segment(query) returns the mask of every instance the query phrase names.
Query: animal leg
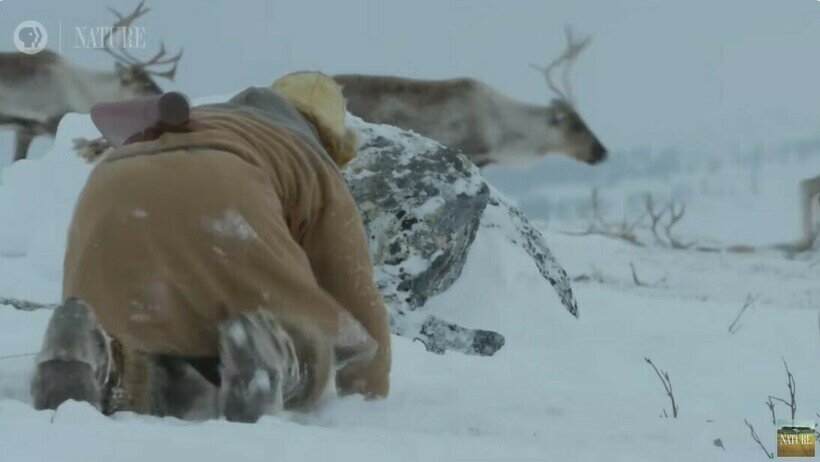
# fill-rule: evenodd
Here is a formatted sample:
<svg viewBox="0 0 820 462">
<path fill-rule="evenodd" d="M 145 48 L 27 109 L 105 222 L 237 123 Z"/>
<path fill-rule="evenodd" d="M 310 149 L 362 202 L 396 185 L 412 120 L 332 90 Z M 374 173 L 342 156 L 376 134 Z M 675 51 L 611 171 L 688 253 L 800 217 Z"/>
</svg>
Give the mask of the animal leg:
<svg viewBox="0 0 820 462">
<path fill-rule="evenodd" d="M 801 216 L 802 222 L 802 237 L 801 242 L 805 243 L 809 248 L 812 245 L 817 235 L 815 228 L 813 213 L 813 202 L 820 193 L 820 176 L 814 178 L 803 180 L 800 185 Z"/>
<path fill-rule="evenodd" d="M 15 162 L 26 158 L 31 143 L 34 137 L 34 133 L 32 130 L 25 128 L 16 129 L 15 136 L 15 152 L 13 161 Z"/>
<path fill-rule="evenodd" d="M 148 368 L 151 398 L 151 414 L 162 416 L 172 416 L 182 419 L 186 418 L 211 417 L 213 412 L 215 388 L 192 364 L 200 363 L 218 373 L 218 358 L 185 358 L 164 355 L 151 357 Z M 202 416 L 194 416 L 193 412 L 200 412 Z"/>
<path fill-rule="evenodd" d="M 79 300 L 72 298 L 56 308 L 47 328 L 42 348 L 36 360 L 36 369 L 31 385 L 31 391 L 35 409 L 55 409 L 65 401 L 71 399 L 88 402 L 100 409 L 102 399 L 103 387 L 107 380 L 111 361 L 108 339 L 98 324 L 91 310 Z"/>
<path fill-rule="evenodd" d="M 553 287 L 565 308 L 575 317 L 579 318 L 579 312 L 577 302 L 572 291 L 569 278 L 563 268 L 551 252 L 539 230 L 533 226 L 518 208 L 507 203 L 497 196 L 490 199 L 489 206 L 501 207 L 506 209 L 508 215 L 517 232 L 520 243 L 530 256 L 541 274 Z"/>
<path fill-rule="evenodd" d="M 492 331 L 477 329 L 469 329 L 440 319 L 434 316 L 428 316 L 424 321 L 415 338 L 423 343 L 428 351 L 438 354 L 443 354 L 448 350 L 458 351 L 467 355 L 492 356 L 505 344 L 505 338 L 501 334 Z"/>
</svg>

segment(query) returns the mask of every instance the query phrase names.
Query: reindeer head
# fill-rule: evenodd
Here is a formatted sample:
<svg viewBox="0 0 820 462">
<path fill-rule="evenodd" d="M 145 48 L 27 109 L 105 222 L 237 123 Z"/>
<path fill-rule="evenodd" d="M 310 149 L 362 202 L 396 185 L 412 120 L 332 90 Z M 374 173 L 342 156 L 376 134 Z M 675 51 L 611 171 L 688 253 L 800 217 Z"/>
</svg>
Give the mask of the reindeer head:
<svg viewBox="0 0 820 462">
<path fill-rule="evenodd" d="M 572 65 L 579 55 L 590 43 L 590 37 L 577 38 L 568 26 L 566 30 L 567 49 L 545 67 L 531 66 L 542 73 L 550 90 L 556 95 L 548 109 L 547 122 L 547 142 L 539 148 L 539 153 L 559 152 L 590 164 L 598 164 L 607 158 L 607 150 L 585 123 L 577 111 L 574 97 L 570 80 L 570 73 Z M 560 84 L 556 82 L 554 74 L 560 67 L 562 71 Z"/>
<path fill-rule="evenodd" d="M 182 56 L 182 49 L 174 56 L 167 56 L 165 45 L 161 43 L 160 50 L 147 60 L 140 60 L 129 53 L 126 48 L 112 48 L 110 41 L 111 34 L 121 28 L 130 26 L 135 20 L 149 12 L 149 8 L 144 8 L 144 0 L 138 4 L 136 9 L 128 15 L 124 16 L 112 8 L 108 8 L 118 19 L 104 37 L 102 50 L 115 58 L 115 69 L 120 81 L 122 99 L 129 99 L 140 96 L 161 94 L 162 90 L 155 81 L 153 77 L 162 77 L 170 80 L 174 79 L 178 63 Z"/>
</svg>

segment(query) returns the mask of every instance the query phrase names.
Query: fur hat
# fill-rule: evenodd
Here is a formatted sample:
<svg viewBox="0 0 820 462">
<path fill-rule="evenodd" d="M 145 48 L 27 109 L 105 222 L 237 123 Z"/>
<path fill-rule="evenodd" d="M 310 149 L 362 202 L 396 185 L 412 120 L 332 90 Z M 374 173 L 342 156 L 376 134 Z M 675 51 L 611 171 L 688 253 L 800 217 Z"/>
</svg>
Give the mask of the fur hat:
<svg viewBox="0 0 820 462">
<path fill-rule="evenodd" d="M 272 88 L 286 99 L 293 105 L 315 126 L 322 144 L 337 164 L 341 166 L 352 160 L 356 153 L 356 141 L 355 132 L 345 127 L 345 103 L 340 86 L 330 77 L 322 73 L 302 71 L 288 74 L 280 78 L 273 83 Z"/>
</svg>

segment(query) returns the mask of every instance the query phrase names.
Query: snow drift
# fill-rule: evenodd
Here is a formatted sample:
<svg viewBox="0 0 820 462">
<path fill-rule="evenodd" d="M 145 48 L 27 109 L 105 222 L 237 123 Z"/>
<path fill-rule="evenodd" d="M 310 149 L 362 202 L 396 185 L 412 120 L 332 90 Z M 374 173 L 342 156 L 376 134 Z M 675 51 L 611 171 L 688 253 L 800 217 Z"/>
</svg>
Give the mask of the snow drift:
<svg viewBox="0 0 820 462">
<path fill-rule="evenodd" d="M 457 354 L 430 355 L 420 343 L 394 336 L 391 395 L 384 401 L 364 401 L 359 397 L 327 398 L 314 413 L 266 417 L 254 426 L 215 421 L 197 423 L 120 413 L 108 418 L 84 403 L 67 402 L 56 411 L 34 411 L 28 393 L 32 364 L 50 313 L 46 310 L 27 312 L 0 305 L 0 446 L 5 461 L 180 460 L 223 462 L 240 454 L 244 460 L 431 461 L 467 460 L 666 461 L 674 462 L 767 460 L 743 423 L 747 418 L 770 451 L 774 449 L 775 430 L 765 402 L 768 395 L 788 397 L 783 359 L 787 361 L 797 383 L 798 418 L 811 418 L 820 408 L 817 359 L 820 343 L 817 330 L 820 268 L 816 253 L 789 260 L 768 253 L 744 255 L 690 253 L 656 248 L 638 248 L 597 236 L 577 237 L 547 232 L 551 247 L 571 276 L 596 275 L 574 285 L 584 316 L 577 320 L 558 309 L 562 301 L 544 280 L 528 251 L 512 241 L 520 238 L 506 210 L 488 203 L 459 277 L 449 288 L 425 301 L 422 311 L 461 325 L 489 327 L 504 333 L 507 343 L 494 357 L 482 358 Z M 72 206 L 90 167 L 71 152 L 71 138 L 97 136 L 86 117 L 71 115 L 64 120 L 53 149 L 46 156 L 5 167 L 0 186 L 0 294 L 45 302 L 59 301 L 65 233 Z M 672 380 L 680 413 L 677 419 L 661 418 L 669 399 L 644 357 L 650 357 Z M 749 292 L 759 296 L 733 335 L 727 331 Z M 630 263 L 647 286 L 633 284 Z M 789 410 L 776 407 L 778 418 Z M 738 207 L 720 202 L 716 206 Z"/>
</svg>

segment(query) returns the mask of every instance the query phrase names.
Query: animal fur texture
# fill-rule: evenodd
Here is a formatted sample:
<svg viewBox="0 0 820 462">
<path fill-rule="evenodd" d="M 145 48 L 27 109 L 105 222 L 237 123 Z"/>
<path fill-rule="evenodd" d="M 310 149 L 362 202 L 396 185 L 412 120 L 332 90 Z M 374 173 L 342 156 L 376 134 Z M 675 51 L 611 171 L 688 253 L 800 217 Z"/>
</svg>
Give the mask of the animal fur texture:
<svg viewBox="0 0 820 462">
<path fill-rule="evenodd" d="M 342 85 L 349 111 L 368 122 L 391 125 L 415 132 L 461 151 L 480 167 L 490 163 L 513 164 L 532 163 L 553 152 L 565 154 L 572 158 L 591 164 L 599 163 L 606 158 L 607 151 L 570 102 L 559 98 L 544 106 L 519 102 L 475 79 L 423 80 L 384 76 L 356 75 L 337 75 L 333 78 Z"/>
<path fill-rule="evenodd" d="M 574 316 L 578 316 L 578 308 L 566 273 L 551 253 L 541 234 L 518 209 L 506 201 L 502 195 L 488 185 L 476 167 L 459 151 L 413 133 L 393 127 L 370 124 L 354 118 L 351 122 L 358 132 L 360 142 L 357 156 L 343 171 L 366 228 L 377 284 L 385 299 L 390 315 L 391 330 L 395 334 L 420 340 L 432 352 L 441 353 L 450 350 L 472 355 L 492 355 L 504 345 L 504 337 L 487 326 L 477 329 L 455 325 L 424 309 L 427 300 L 449 288 L 459 277 L 478 229 L 500 233 L 530 254 L 536 268 L 554 288 L 565 308 Z M 485 218 L 487 207 L 500 210 L 508 221 L 498 222 Z"/>
</svg>

